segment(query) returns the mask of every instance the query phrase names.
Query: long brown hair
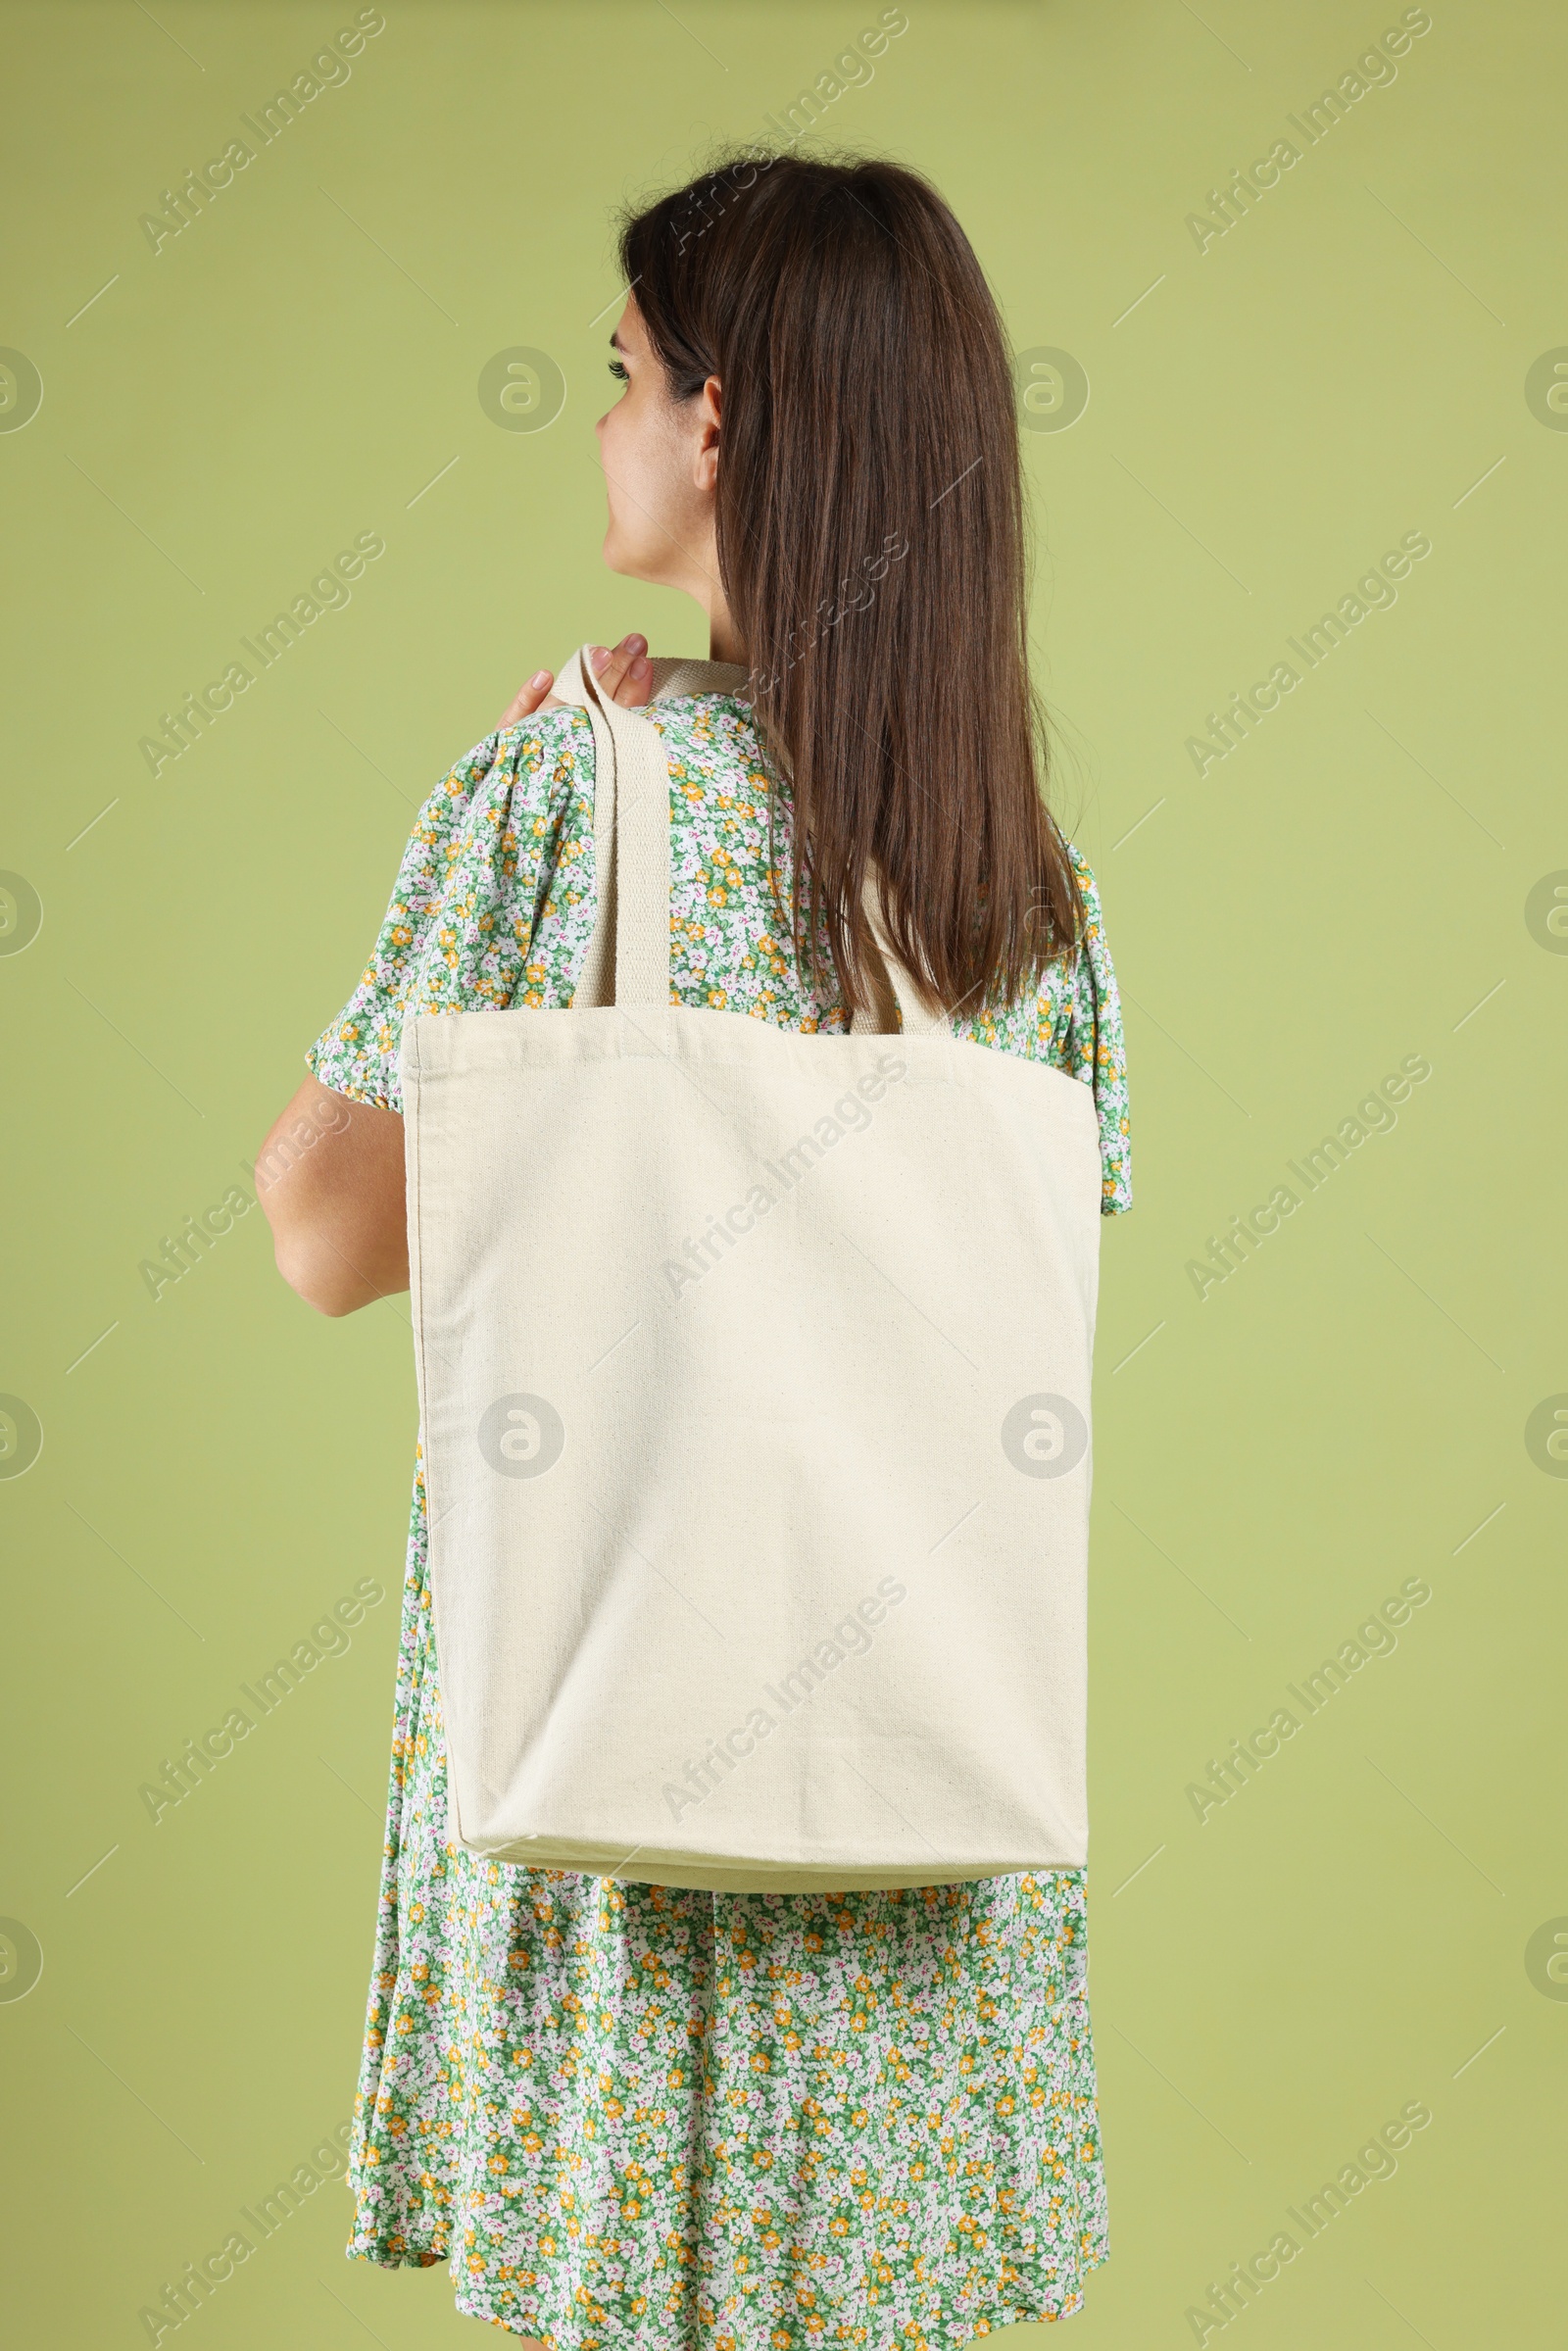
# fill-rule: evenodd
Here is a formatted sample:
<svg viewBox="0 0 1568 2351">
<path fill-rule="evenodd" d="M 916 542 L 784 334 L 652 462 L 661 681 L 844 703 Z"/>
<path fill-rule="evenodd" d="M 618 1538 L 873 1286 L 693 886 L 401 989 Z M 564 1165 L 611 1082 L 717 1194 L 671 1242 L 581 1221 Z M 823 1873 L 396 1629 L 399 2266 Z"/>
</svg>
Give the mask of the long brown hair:
<svg viewBox="0 0 1568 2351">
<path fill-rule="evenodd" d="M 794 808 L 791 922 L 805 968 L 814 975 L 823 937 L 850 1011 L 862 1004 L 860 897 L 868 858 L 881 869 L 883 924 L 929 1005 L 973 1010 L 997 997 L 1010 1004 L 1081 938 L 1083 904 L 1062 836 L 1044 801 L 1049 744 L 1028 669 L 1025 503 L 1009 353 L 995 302 L 968 239 L 938 193 L 914 171 L 877 159 L 818 160 L 748 149 L 626 220 L 619 242 L 623 272 L 676 399 L 694 398 L 710 375 L 722 384 L 715 534 L 722 584 L 749 661 L 751 698 L 764 746 L 789 783 Z"/>
</svg>

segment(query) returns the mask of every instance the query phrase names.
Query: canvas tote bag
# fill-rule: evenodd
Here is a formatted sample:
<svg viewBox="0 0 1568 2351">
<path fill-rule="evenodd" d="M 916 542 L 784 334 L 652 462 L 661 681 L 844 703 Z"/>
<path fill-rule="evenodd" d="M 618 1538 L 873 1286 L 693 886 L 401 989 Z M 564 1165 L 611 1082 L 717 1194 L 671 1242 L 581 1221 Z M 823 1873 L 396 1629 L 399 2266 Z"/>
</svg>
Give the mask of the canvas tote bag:
<svg viewBox="0 0 1568 2351">
<path fill-rule="evenodd" d="M 594 729 L 597 924 L 572 1008 L 413 1016 L 402 1031 L 412 1299 L 452 1840 L 498 1860 L 688 1887 L 767 1891 L 935 1884 L 1085 1862 L 1086 1577 L 1102 1161 L 1092 1089 L 1063 1071 L 957 1038 L 922 1012 L 885 944 L 881 1009 L 845 1035 L 797 1034 L 733 1010 L 673 1006 L 669 995 L 669 775 L 657 727 L 597 694 L 583 649 L 555 689 L 587 710 Z M 743 685 L 745 673 L 722 664 L 656 662 L 657 698 Z"/>
</svg>

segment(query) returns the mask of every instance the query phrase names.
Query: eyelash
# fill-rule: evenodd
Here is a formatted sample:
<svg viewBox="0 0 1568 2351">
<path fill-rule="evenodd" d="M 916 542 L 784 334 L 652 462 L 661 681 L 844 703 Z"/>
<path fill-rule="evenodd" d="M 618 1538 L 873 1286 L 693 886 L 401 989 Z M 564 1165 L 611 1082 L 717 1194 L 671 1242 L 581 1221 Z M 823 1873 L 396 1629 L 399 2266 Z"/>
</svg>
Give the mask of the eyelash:
<svg viewBox="0 0 1568 2351">
<path fill-rule="evenodd" d="M 617 359 L 613 359 L 608 364 L 610 372 L 613 377 L 622 382 L 629 382 L 629 373 L 623 363 Z"/>
</svg>

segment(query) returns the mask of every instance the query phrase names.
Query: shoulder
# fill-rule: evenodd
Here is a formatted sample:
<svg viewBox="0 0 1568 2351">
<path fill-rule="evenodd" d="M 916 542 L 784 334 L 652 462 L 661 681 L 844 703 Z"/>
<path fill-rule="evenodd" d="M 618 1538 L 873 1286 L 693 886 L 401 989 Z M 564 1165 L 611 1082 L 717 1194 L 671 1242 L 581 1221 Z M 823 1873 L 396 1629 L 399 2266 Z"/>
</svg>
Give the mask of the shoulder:
<svg viewBox="0 0 1568 2351">
<path fill-rule="evenodd" d="M 780 841 L 789 847 L 788 798 L 764 754 L 749 703 L 732 693 L 677 697 L 646 708 L 662 738 L 670 785 L 672 824 L 679 844 L 675 853 L 677 872 L 717 843 L 760 856 L 770 815 L 780 819 Z"/>
<path fill-rule="evenodd" d="M 695 779 L 726 769 L 756 770 L 760 756 L 760 743 L 750 703 L 738 695 L 727 693 L 675 697 L 644 707 L 643 713 L 656 726 L 663 740 L 672 780 L 678 783 L 684 773 Z"/>
<path fill-rule="evenodd" d="M 1129 1106 L 1126 1049 L 1119 989 L 1107 943 L 1100 887 L 1090 865 L 1074 843 L 1065 844 L 1083 904 L 1083 932 L 1073 960 L 1068 1021 L 1059 1042 L 1061 1065 L 1093 1087 L 1100 1121 L 1102 1170 L 1102 1210 L 1107 1215 L 1126 1211 L 1132 1204 Z"/>
<path fill-rule="evenodd" d="M 538 711 L 491 734 L 473 749 L 454 772 L 471 771 L 475 780 L 504 780 L 513 784 L 540 774 L 559 781 L 592 773 L 593 736 L 587 710 L 573 705 Z"/>
<path fill-rule="evenodd" d="M 537 713 L 487 735 L 453 764 L 421 808 L 411 834 L 411 850 L 448 858 L 467 843 L 512 841 L 519 821 L 548 829 L 551 817 L 561 818 L 578 798 L 591 799 L 593 767 L 592 730 L 585 711 L 570 707 Z"/>
<path fill-rule="evenodd" d="M 1100 885 L 1088 858 L 1074 842 L 1066 840 L 1063 846 L 1082 899 L 1086 917 L 1085 938 L 1098 937 L 1102 927 L 1102 906 Z"/>
<path fill-rule="evenodd" d="M 1082 906 L 1082 927 L 1075 947 L 1064 960 L 1064 975 L 1074 994 L 1089 990 L 1095 999 L 1108 998 L 1113 1009 L 1117 1004 L 1115 975 L 1107 937 L 1102 889 L 1093 868 L 1077 845 L 1069 841 L 1064 844 Z"/>
<path fill-rule="evenodd" d="M 1082 925 L 1076 944 L 1061 962 L 1061 985 L 1076 1013 L 1092 1010 L 1094 1020 L 1103 1028 L 1108 1021 L 1113 1032 L 1119 1036 L 1119 996 L 1106 932 L 1102 891 L 1093 868 L 1077 845 L 1069 841 L 1064 845 L 1081 902 Z"/>
</svg>

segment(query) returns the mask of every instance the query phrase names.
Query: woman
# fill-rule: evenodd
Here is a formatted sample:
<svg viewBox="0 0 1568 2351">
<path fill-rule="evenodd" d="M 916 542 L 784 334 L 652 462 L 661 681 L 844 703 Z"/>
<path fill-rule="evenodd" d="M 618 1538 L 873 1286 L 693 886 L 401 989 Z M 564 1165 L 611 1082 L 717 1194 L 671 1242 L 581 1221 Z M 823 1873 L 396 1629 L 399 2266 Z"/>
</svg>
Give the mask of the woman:
<svg viewBox="0 0 1568 2351">
<path fill-rule="evenodd" d="M 648 2344 L 669 2351 L 751 2351 L 821 2340 L 920 2345 L 1073 2312 L 1107 2244 L 1086 1981 L 1084 1872 L 1067 1870 L 893 1891 L 770 1895 L 696 1892 L 492 1863 L 447 1842 L 443 1732 L 428 1603 L 424 1488 L 416 1473 L 382 1904 L 356 2132 L 354 2255 L 390 2267 L 450 2261 L 462 2310 L 565 2351 Z M 887 163 L 742 158 L 629 220 L 620 253 L 631 296 L 611 341 L 622 394 L 599 425 L 612 569 L 688 591 L 707 612 L 713 659 L 742 665 L 746 688 L 653 702 L 645 639 L 595 651 L 602 691 L 651 710 L 672 776 L 671 998 L 805 1032 L 842 1033 L 862 997 L 860 884 L 869 857 L 881 868 L 896 950 L 964 1038 L 1069 1070 L 1095 1089 L 1106 1213 L 1130 1205 L 1125 1076 L 1117 997 L 1092 874 L 1044 810 L 1044 749 L 1027 673 L 1023 505 L 1008 355 L 992 297 L 957 222 L 923 180 Z M 594 917 L 592 728 L 540 672 L 420 810 L 369 965 L 344 1011 L 306 1056 L 313 1073 L 278 1126 L 305 1112 L 322 1135 L 265 1194 L 284 1277 L 328 1315 L 407 1288 L 398 1031 L 412 1011 L 569 1006 Z"/>
</svg>

